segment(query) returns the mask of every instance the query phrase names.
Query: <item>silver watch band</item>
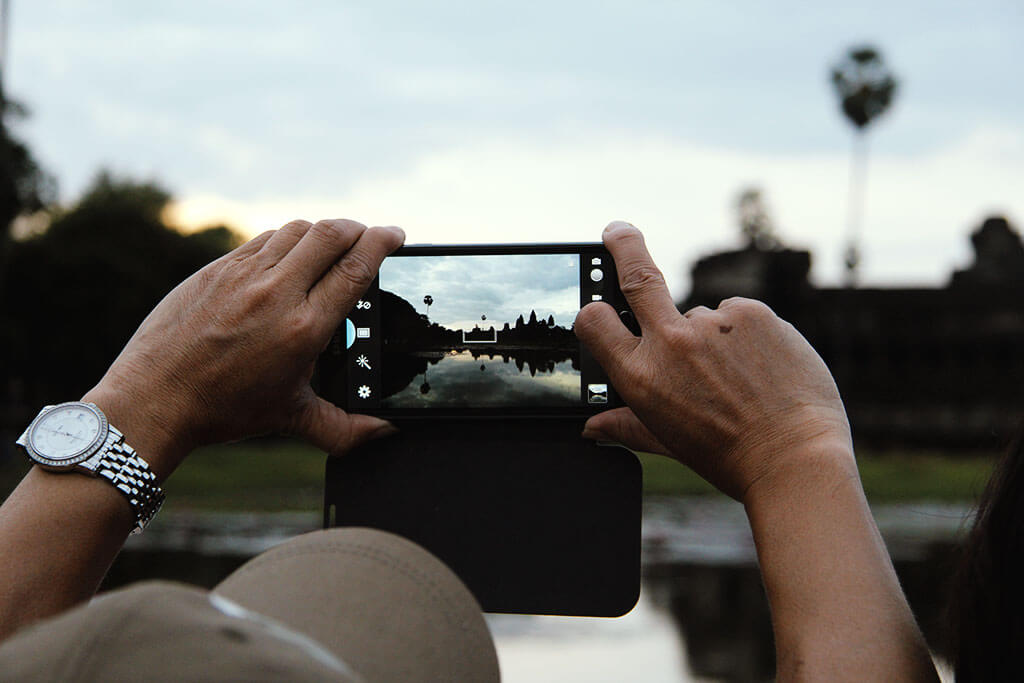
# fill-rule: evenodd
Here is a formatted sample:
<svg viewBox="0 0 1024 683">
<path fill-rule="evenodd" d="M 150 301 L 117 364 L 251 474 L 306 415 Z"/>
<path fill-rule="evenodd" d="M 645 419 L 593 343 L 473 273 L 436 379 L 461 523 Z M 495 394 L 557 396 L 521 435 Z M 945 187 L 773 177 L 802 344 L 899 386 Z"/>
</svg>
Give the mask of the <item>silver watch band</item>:
<svg viewBox="0 0 1024 683">
<path fill-rule="evenodd" d="M 108 480 L 124 495 L 131 505 L 136 518 L 136 524 L 131 533 L 136 534 L 142 531 L 159 510 L 165 499 L 164 491 L 156 484 L 156 476 L 145 461 L 139 457 L 131 446 L 125 443 L 123 434 L 112 426 L 108 429 L 114 437 L 110 446 L 97 465 L 96 474 Z"/>
</svg>

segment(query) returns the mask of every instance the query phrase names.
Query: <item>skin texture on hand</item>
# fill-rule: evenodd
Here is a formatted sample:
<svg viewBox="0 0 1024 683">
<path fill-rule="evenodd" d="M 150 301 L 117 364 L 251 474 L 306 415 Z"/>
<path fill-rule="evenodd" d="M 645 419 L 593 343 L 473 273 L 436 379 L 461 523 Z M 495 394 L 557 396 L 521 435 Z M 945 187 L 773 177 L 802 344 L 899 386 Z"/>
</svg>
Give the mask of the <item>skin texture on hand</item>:
<svg viewBox="0 0 1024 683">
<path fill-rule="evenodd" d="M 612 223 L 604 234 L 604 242 L 615 260 L 622 289 L 640 325 L 643 337 L 631 335 L 610 305 L 598 302 L 587 305 L 576 319 L 577 335 L 602 365 L 629 407 L 597 414 L 588 421 L 584 436 L 614 440 L 634 449 L 668 455 L 684 463 L 721 490 L 742 501 L 756 484 L 769 482 L 797 447 L 820 443 L 834 450 L 837 445 L 850 452 L 849 464 L 854 472 L 848 423 L 837 388 L 824 363 L 800 334 L 762 303 L 740 298 L 723 301 L 715 311 L 701 306 L 682 315 L 675 308 L 662 277 L 646 249 L 641 232 L 626 223 Z"/>
<path fill-rule="evenodd" d="M 846 416 L 836 387 L 824 363 L 799 333 L 758 301 L 728 299 L 715 310 L 700 307 L 680 316 L 637 228 L 623 223 L 612 223 L 603 238 L 616 263 L 620 285 L 640 325 L 642 337 L 633 336 L 608 304 L 591 302 L 576 317 L 576 334 L 600 363 L 628 406 L 592 416 L 585 425 L 584 437 L 615 441 L 634 449 L 666 454 L 691 467 L 716 487 L 743 502 L 749 518 L 772 615 L 780 680 L 927 681 L 937 680 L 925 644 L 907 604 L 860 485 Z"/>
<path fill-rule="evenodd" d="M 392 430 L 387 422 L 368 416 L 348 414 L 316 395 L 309 385 L 315 362 L 344 317 L 372 282 L 384 257 L 401 245 L 405 235 L 399 228 L 370 228 L 346 219 L 316 222 L 294 221 L 277 230 L 264 233 L 210 264 L 176 287 L 147 317 L 100 382 L 84 399 L 96 402 L 132 444 L 164 478 L 196 446 L 274 432 L 294 434 L 333 454 L 344 452 L 360 442 Z"/>
<path fill-rule="evenodd" d="M 309 384 L 314 362 L 342 320 L 375 277 L 382 259 L 403 243 L 404 233 L 396 228 L 369 228 L 351 221 L 333 220 L 312 224 L 300 220 L 261 235 L 209 265 L 179 285 L 148 316 L 101 381 L 83 399 L 96 403 L 163 481 L 194 446 L 274 431 L 298 435 L 334 454 L 393 429 L 389 423 L 369 416 L 350 415 L 315 395 Z M 135 521 L 126 499 L 106 481 L 81 475 L 52 473 L 34 467 L 0 508 L 0 639 L 32 622 L 58 613 L 93 595 Z"/>
</svg>

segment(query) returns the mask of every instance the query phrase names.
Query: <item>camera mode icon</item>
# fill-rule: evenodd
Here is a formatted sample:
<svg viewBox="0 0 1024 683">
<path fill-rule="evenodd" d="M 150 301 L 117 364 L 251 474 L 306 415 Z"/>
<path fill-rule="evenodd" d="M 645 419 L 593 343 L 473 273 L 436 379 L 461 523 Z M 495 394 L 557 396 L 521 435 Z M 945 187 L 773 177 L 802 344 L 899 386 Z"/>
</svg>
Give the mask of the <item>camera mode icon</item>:
<svg viewBox="0 0 1024 683">
<path fill-rule="evenodd" d="M 608 389 L 607 384 L 588 384 L 588 403 L 593 404 L 603 404 L 608 403 Z"/>
</svg>

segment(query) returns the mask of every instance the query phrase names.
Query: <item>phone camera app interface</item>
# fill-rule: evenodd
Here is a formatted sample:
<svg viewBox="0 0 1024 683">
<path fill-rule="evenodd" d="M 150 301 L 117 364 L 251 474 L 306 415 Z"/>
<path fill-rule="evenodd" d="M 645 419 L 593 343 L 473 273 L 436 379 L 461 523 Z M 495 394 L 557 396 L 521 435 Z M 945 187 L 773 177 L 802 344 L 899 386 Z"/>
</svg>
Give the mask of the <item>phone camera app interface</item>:
<svg viewBox="0 0 1024 683">
<path fill-rule="evenodd" d="M 373 330 L 375 344 L 364 343 L 357 328 L 348 350 L 350 361 L 350 398 L 357 405 L 386 409 L 571 407 L 604 398 L 596 384 L 584 391 L 579 344 L 572 327 L 581 305 L 581 279 L 593 288 L 590 256 L 583 260 L 579 253 L 535 254 L 415 255 L 387 258 L 380 269 L 378 289 L 368 295 L 367 302 L 374 315 L 361 316 Z"/>
</svg>

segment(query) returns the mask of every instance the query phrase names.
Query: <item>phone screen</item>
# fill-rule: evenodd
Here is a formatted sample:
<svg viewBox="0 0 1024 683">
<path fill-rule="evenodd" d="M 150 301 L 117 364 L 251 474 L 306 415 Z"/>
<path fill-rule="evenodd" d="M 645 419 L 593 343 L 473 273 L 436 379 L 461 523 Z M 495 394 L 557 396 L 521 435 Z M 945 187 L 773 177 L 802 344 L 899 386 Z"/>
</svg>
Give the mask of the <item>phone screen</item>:
<svg viewBox="0 0 1024 683">
<path fill-rule="evenodd" d="M 593 413 L 617 403 L 605 374 L 577 340 L 572 326 L 581 306 L 598 299 L 622 307 L 613 264 L 602 244 L 578 245 L 533 245 L 406 247 L 384 261 L 375 282 L 351 312 L 321 360 L 320 384 L 333 401 L 344 396 L 346 408 L 356 412 L 393 415 L 538 414 Z"/>
</svg>

